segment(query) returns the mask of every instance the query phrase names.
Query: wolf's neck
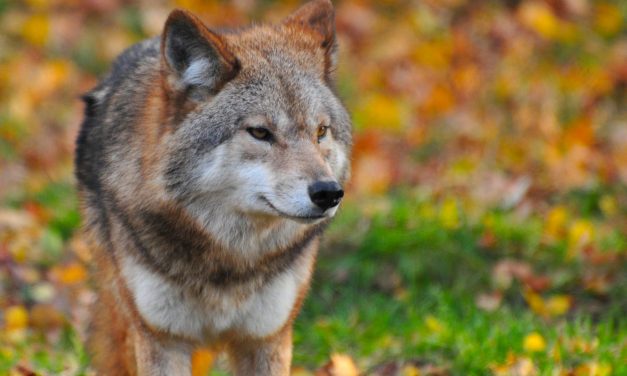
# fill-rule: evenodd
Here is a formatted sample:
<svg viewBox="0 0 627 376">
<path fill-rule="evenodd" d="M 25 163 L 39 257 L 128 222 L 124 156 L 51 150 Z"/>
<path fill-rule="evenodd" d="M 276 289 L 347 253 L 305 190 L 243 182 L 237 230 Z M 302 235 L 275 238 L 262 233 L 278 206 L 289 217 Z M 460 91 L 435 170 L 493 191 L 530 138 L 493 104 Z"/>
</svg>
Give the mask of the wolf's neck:
<svg viewBox="0 0 627 376">
<path fill-rule="evenodd" d="M 137 260 L 148 266 L 154 271 L 167 278 L 195 285 L 190 287 L 200 290 L 209 285 L 225 287 L 250 283 L 257 284 L 290 267 L 295 261 L 308 252 L 315 252 L 317 248 L 317 238 L 326 226 L 326 222 L 308 226 L 301 225 L 296 232 L 287 226 L 276 226 L 265 237 L 258 235 L 260 239 L 266 239 L 262 247 L 264 252 L 254 254 L 245 248 L 225 247 L 221 243 L 241 241 L 239 237 L 249 237 L 245 226 L 235 227 L 228 217 L 216 217 L 222 219 L 223 227 L 215 227 L 224 231 L 225 240 L 215 237 L 181 209 L 177 207 L 167 205 L 148 209 L 132 208 L 123 212 L 118 206 L 110 209 L 118 216 L 127 238 L 126 244 L 134 249 Z M 115 206 L 114 202 L 111 198 L 109 202 Z"/>
</svg>

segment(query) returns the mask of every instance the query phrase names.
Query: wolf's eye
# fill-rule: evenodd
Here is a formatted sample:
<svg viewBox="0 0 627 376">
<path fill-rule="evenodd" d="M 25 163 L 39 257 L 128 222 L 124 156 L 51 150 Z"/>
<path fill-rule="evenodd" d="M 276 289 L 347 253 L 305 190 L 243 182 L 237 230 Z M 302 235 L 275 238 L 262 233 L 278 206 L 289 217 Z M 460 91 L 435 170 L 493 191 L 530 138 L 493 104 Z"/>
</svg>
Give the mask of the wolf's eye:
<svg viewBox="0 0 627 376">
<path fill-rule="evenodd" d="M 246 129 L 251 136 L 258 140 L 267 141 L 271 141 L 273 137 L 272 136 L 271 132 L 267 129 L 262 127 L 250 127 Z"/>
<path fill-rule="evenodd" d="M 326 137 L 329 127 L 327 126 L 320 126 L 317 131 L 317 135 L 318 141 L 319 142 L 324 138 Z"/>
</svg>

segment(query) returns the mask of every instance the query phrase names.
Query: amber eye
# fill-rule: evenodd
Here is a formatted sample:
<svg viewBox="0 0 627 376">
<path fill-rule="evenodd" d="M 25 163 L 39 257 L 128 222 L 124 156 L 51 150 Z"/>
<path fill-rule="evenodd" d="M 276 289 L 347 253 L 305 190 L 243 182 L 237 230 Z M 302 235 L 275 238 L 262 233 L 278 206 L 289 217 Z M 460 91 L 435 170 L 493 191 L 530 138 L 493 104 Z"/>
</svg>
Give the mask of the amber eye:
<svg viewBox="0 0 627 376">
<path fill-rule="evenodd" d="M 318 142 L 319 142 L 324 138 L 326 137 L 329 127 L 327 126 L 319 126 L 317 133 Z"/>
<path fill-rule="evenodd" d="M 268 129 L 261 127 L 250 127 L 248 128 L 247 129 L 248 133 L 253 137 L 258 140 L 267 141 L 271 141 L 273 138 L 271 133 Z"/>
</svg>

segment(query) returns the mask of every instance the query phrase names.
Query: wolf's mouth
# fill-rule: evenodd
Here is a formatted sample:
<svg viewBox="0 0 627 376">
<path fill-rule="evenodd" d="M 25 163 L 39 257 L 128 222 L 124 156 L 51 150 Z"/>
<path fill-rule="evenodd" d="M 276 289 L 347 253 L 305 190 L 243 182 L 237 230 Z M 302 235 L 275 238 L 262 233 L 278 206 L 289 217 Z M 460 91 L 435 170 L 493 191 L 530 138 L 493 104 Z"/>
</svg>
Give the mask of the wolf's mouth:
<svg viewBox="0 0 627 376">
<path fill-rule="evenodd" d="M 291 219 L 299 222 L 303 222 L 307 223 L 315 221 L 326 217 L 324 215 L 320 215 L 298 216 L 289 214 L 282 211 L 277 208 L 264 196 L 260 195 L 259 197 L 265 204 L 279 215 L 283 217 Z"/>
</svg>

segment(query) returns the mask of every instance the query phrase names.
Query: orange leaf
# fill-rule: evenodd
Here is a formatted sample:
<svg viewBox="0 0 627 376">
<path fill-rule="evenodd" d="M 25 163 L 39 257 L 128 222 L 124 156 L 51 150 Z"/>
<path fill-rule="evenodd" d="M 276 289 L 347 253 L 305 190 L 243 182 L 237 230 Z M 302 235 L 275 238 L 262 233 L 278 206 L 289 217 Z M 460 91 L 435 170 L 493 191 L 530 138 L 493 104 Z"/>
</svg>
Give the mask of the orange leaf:
<svg viewBox="0 0 627 376">
<path fill-rule="evenodd" d="M 195 351 L 192 356 L 192 376 L 203 376 L 208 374 L 214 363 L 216 355 L 214 351 L 207 349 L 202 348 Z"/>
<path fill-rule="evenodd" d="M 60 283 L 68 285 L 73 285 L 78 284 L 84 282 L 87 278 L 87 272 L 85 268 L 81 265 L 75 262 L 68 265 L 57 268 L 53 270 L 53 274 Z"/>
</svg>

